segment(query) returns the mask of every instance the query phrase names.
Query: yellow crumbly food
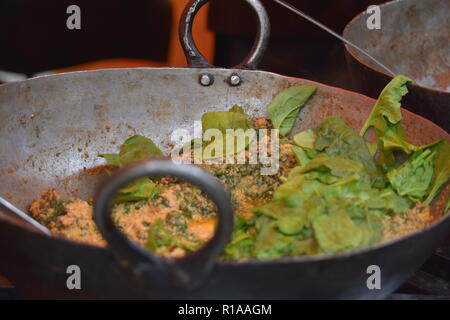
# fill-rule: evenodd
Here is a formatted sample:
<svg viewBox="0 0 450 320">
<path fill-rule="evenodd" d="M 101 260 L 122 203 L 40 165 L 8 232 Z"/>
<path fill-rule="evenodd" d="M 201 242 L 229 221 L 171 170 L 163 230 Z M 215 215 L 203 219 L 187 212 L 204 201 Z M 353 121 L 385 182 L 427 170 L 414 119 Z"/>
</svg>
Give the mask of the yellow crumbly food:
<svg viewBox="0 0 450 320">
<path fill-rule="evenodd" d="M 421 203 L 418 203 L 404 215 L 393 214 L 385 216 L 383 221 L 384 229 L 383 240 L 390 240 L 422 229 L 430 225 L 436 218 L 431 214 L 429 206 L 425 206 Z"/>
</svg>

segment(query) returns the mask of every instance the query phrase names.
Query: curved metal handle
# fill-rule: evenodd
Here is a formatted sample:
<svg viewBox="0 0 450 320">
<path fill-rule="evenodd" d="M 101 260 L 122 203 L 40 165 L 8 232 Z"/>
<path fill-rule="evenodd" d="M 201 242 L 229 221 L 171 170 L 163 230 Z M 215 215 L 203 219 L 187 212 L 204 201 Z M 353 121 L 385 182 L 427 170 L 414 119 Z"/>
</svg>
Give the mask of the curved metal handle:
<svg viewBox="0 0 450 320">
<path fill-rule="evenodd" d="M 153 159 L 138 162 L 120 170 L 108 179 L 99 190 L 95 199 L 94 208 L 94 219 L 100 231 L 121 265 L 132 270 L 135 276 L 141 276 L 150 281 L 152 286 L 157 286 L 161 288 L 192 287 L 201 283 L 210 272 L 217 259 L 230 239 L 233 227 L 233 213 L 230 196 L 218 179 L 196 165 L 187 165 L 175 164 L 169 159 Z M 126 184 L 144 176 L 160 177 L 165 176 L 171 176 L 180 178 L 198 187 L 207 194 L 217 207 L 218 222 L 215 233 L 211 240 L 200 249 L 179 259 L 165 259 L 157 256 L 129 240 L 123 233 L 118 230 L 111 217 L 112 200 L 118 190 Z"/>
<path fill-rule="evenodd" d="M 180 41 L 184 51 L 189 67 L 200 68 L 208 68 L 213 67 L 199 51 L 194 42 L 192 34 L 192 27 L 195 16 L 202 6 L 206 4 L 209 0 L 192 0 L 185 8 L 180 20 L 179 33 Z M 256 69 L 264 54 L 267 48 L 270 32 L 270 25 L 269 18 L 265 9 L 259 0 L 245 0 L 256 12 L 258 19 L 258 28 L 255 42 L 250 52 L 243 62 L 242 62 L 233 68 L 252 69 Z"/>
</svg>

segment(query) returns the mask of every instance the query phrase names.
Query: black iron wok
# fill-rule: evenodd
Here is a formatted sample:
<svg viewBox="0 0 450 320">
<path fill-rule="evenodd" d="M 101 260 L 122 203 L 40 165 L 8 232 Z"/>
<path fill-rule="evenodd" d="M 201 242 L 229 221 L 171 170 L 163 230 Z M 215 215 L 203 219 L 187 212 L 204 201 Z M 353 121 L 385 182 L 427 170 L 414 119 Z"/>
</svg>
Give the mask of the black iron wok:
<svg viewBox="0 0 450 320">
<path fill-rule="evenodd" d="M 364 49 L 396 73 L 407 75 L 416 82 L 410 86 L 410 93 L 406 96 L 404 101 L 408 109 L 428 118 L 445 129 L 450 130 L 449 104 L 450 96 L 450 2 L 446 0 L 394 0 L 380 6 L 381 14 L 381 29 L 375 29 L 371 30 L 367 28 L 366 21 L 371 14 L 361 13 L 348 23 L 343 33 L 344 37 Z M 391 77 L 383 70 L 359 52 L 346 45 L 346 55 L 353 79 L 355 90 L 375 98 Z"/>
<path fill-rule="evenodd" d="M 361 95 L 305 80 L 254 70 L 267 44 L 269 27 L 267 15 L 258 0 L 246 0 L 256 10 L 260 24 L 256 44 L 244 63 L 233 69 L 213 68 L 200 54 L 192 41 L 191 28 L 195 14 L 208 0 L 193 0 L 185 10 L 180 26 L 180 34 L 190 68 L 182 69 L 152 69 L 148 68 L 88 71 L 41 77 L 0 87 L 0 161 L 2 168 L 0 195 L 10 194 L 10 201 L 23 210 L 46 189 L 55 188 L 64 196 L 87 197 L 96 193 L 95 221 L 110 246 L 100 248 L 41 234 L 28 225 L 9 216 L 4 212 L 0 214 L 0 273 L 6 275 L 22 293 L 31 298 L 179 298 L 184 299 L 249 298 L 258 299 L 281 298 L 383 298 L 393 291 L 424 263 L 433 250 L 448 233 L 450 225 L 450 215 L 443 217 L 442 202 L 433 203 L 433 210 L 440 218 L 428 228 L 396 240 L 338 255 L 289 257 L 268 261 L 225 262 L 216 259 L 229 238 L 232 226 L 232 213 L 227 193 L 215 179 L 197 167 L 173 165 L 169 160 L 159 159 L 136 164 L 105 180 L 99 192 L 95 193 L 103 176 L 95 168 L 104 164 L 96 155 L 100 152 L 114 152 L 117 147 L 110 142 L 121 141 L 135 133 L 149 136 L 166 152 L 170 150 L 169 136 L 175 128 L 190 128 L 194 120 L 199 120 L 204 112 L 227 109 L 230 105 L 239 104 L 252 116 L 265 116 L 266 107 L 276 94 L 289 86 L 311 84 L 317 85 L 317 93 L 301 112 L 294 132 L 318 125 L 326 117 L 332 115 L 340 116 L 355 128 L 361 127 L 375 101 Z M 219 222 L 214 239 L 197 252 L 179 260 L 163 260 L 134 245 L 117 230 L 109 217 L 111 194 L 124 183 L 141 175 L 176 175 L 204 189 L 218 207 Z M 423 144 L 449 137 L 446 132 L 427 120 L 404 110 L 404 125 L 412 143 Z M 81 270 L 81 290 L 69 290 L 66 284 L 69 265 L 78 265 Z M 381 289 L 369 290 L 366 284 L 368 278 L 367 267 L 377 265 L 381 270 Z M 448 196 L 448 187 L 440 196 Z"/>
</svg>

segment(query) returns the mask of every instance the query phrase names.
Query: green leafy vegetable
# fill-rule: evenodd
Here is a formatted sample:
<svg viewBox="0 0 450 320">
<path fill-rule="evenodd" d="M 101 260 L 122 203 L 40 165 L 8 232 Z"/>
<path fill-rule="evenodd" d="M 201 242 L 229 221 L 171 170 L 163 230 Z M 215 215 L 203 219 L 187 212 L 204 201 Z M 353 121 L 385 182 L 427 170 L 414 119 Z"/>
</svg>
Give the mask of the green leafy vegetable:
<svg viewBox="0 0 450 320">
<path fill-rule="evenodd" d="M 325 183 L 334 183 L 340 178 L 345 178 L 353 175 L 357 172 L 361 178 L 364 177 L 363 166 L 360 162 L 356 161 L 346 158 L 337 156 L 331 157 L 323 153 L 317 156 L 306 164 L 306 165 L 299 168 L 297 172 L 300 173 L 309 173 L 313 172 L 316 173 L 315 177 L 320 179 L 319 173 L 328 173 L 327 176 L 330 177 L 335 177 L 332 179 L 327 179 Z M 321 181 L 325 181 L 322 178 Z"/>
<path fill-rule="evenodd" d="M 387 177 L 395 190 L 402 196 L 408 196 L 413 202 L 421 201 L 427 192 L 433 176 L 433 157 L 435 156 L 435 152 L 430 151 L 429 149 L 416 151 L 410 159 L 406 161 L 399 167 L 387 173 Z"/>
<path fill-rule="evenodd" d="M 300 110 L 316 90 L 316 86 L 292 86 L 277 95 L 268 107 L 270 118 L 275 128 L 279 130 L 280 135 L 286 135 L 291 131 L 293 127 L 298 114 Z"/>
<path fill-rule="evenodd" d="M 333 211 L 328 214 L 323 214 L 316 217 L 313 221 L 313 226 L 317 240 L 323 252 L 329 253 L 333 253 L 341 251 L 348 250 L 360 247 L 363 241 L 364 235 L 363 229 L 358 227 L 351 219 L 346 211 L 346 208 L 333 208 Z"/>
<path fill-rule="evenodd" d="M 296 235 L 303 232 L 308 223 L 307 214 L 303 209 L 302 205 L 303 200 L 299 197 L 293 196 L 288 196 L 275 200 L 257 209 L 257 212 L 266 216 L 274 219 L 273 226 L 275 228 L 284 235 Z"/>
<path fill-rule="evenodd" d="M 225 251 L 224 258 L 235 259 L 247 258 L 252 256 L 252 251 L 254 240 L 252 235 L 249 230 L 255 225 L 252 220 L 247 219 L 237 216 L 235 219 L 234 229 L 231 242 L 226 246 Z"/>
<path fill-rule="evenodd" d="M 425 205 L 429 205 L 436 196 L 440 190 L 447 182 L 450 178 L 450 145 L 447 140 L 442 140 L 435 143 L 427 147 L 432 151 L 436 153 L 434 157 L 434 173 L 433 178 L 431 182 L 431 187 L 428 193 L 427 197 L 424 201 Z"/>
<path fill-rule="evenodd" d="M 293 137 L 291 147 L 297 162 L 298 166 L 292 169 L 282 185 L 275 190 L 272 201 L 255 209 L 254 228 L 251 234 L 241 229 L 238 239 L 245 239 L 245 253 L 260 259 L 268 259 L 297 254 L 328 253 L 336 253 L 371 245 L 383 238 L 383 217 L 388 213 L 405 214 L 412 204 L 427 197 L 426 204 L 431 201 L 450 177 L 450 147 L 447 141 L 440 141 L 431 145 L 419 147 L 409 143 L 404 128 L 400 125 L 401 115 L 400 100 L 407 92 L 407 84 L 411 81 L 402 75 L 394 78 L 382 92 L 359 135 L 340 118 L 332 117 L 325 119 L 318 127 L 299 133 Z M 286 103 L 286 109 L 272 109 L 271 118 L 276 128 L 288 128 L 281 134 L 286 134 L 293 126 L 292 116 L 287 122 L 283 122 L 295 104 Z M 366 142 L 363 137 L 369 127 L 375 127 L 378 143 Z M 403 158 L 409 155 L 402 164 L 394 155 L 393 150 L 403 151 Z M 283 96 L 269 106 L 269 111 L 283 99 L 288 100 L 288 96 Z"/>
<path fill-rule="evenodd" d="M 119 203 L 131 201 L 138 201 L 147 199 L 152 198 L 162 190 L 151 180 L 147 177 L 143 177 L 130 183 L 125 187 L 119 190 L 116 195 L 114 199 L 114 203 Z"/>
<path fill-rule="evenodd" d="M 336 253 L 368 246 L 382 239 L 384 216 L 391 213 L 404 214 L 415 202 L 424 200 L 426 206 L 433 200 L 450 178 L 450 144 L 444 140 L 425 146 L 416 146 L 408 142 L 405 131 L 400 122 L 402 118 L 400 101 L 407 92 L 407 85 L 411 80 L 403 76 L 397 76 L 384 88 L 359 134 L 340 118 L 330 117 L 324 120 L 316 128 L 297 133 L 290 141 L 286 136 L 284 141 L 290 144 L 297 163 L 273 194 L 272 200 L 264 205 L 254 209 L 254 217 L 250 219 L 236 217 L 232 240 L 225 248 L 223 258 L 236 259 L 255 257 L 261 259 L 271 259 L 291 255 L 326 253 Z M 206 142 L 194 138 L 190 143 L 193 148 L 201 148 L 203 153 L 209 149 L 214 150 L 213 157 L 233 154 L 246 149 L 251 139 L 239 140 L 233 135 L 234 151 L 226 150 L 230 138 L 228 130 L 247 130 L 253 128 L 251 117 L 235 104 L 229 111 L 217 111 L 206 113 L 202 116 L 202 130 L 217 129 L 222 141 L 213 140 Z M 315 86 L 294 86 L 278 94 L 267 108 L 275 128 L 280 130 L 280 135 L 286 135 L 292 130 L 299 111 L 316 90 Z M 195 250 L 200 243 L 186 234 L 181 235 L 165 221 L 157 220 L 151 225 L 146 246 L 150 251 L 158 253 L 176 247 L 189 251 Z M 119 167 L 136 160 L 163 155 L 151 140 L 141 136 L 134 136 L 126 141 L 118 154 L 102 154 L 108 164 Z M 149 178 L 142 178 L 128 185 L 118 192 L 115 202 L 136 201 L 152 197 L 160 191 L 156 184 Z M 372 143 L 364 140 L 364 135 L 370 127 L 374 127 L 378 142 Z M 394 150 L 400 150 L 403 157 L 402 162 L 394 156 Z M 220 148 L 215 148 L 215 143 L 220 143 Z M 448 200 L 445 211 L 450 206 Z"/>
<path fill-rule="evenodd" d="M 152 223 L 149 229 L 147 241 L 145 247 L 150 251 L 155 253 L 159 253 L 159 249 L 164 249 L 177 247 L 182 249 L 188 252 L 192 252 L 199 248 L 199 242 L 192 245 L 189 245 L 183 242 L 179 235 L 174 234 L 166 225 L 163 220 L 159 219 Z"/>
<path fill-rule="evenodd" d="M 227 130 L 237 130 L 242 129 L 241 133 L 245 133 L 246 130 L 253 128 L 251 117 L 247 115 L 241 107 L 235 105 L 228 111 L 214 111 L 203 114 L 202 119 L 202 126 L 203 132 L 212 129 L 216 129 L 220 131 L 223 139 L 220 141 L 215 141 L 207 142 L 204 146 L 204 153 L 211 154 L 211 158 L 217 158 L 226 155 L 231 155 L 235 153 L 238 153 L 246 148 L 250 142 L 250 138 L 239 139 L 232 135 L 227 135 Z M 233 150 L 227 150 L 227 139 L 232 139 Z"/>
<path fill-rule="evenodd" d="M 294 143 L 291 147 L 299 165 L 291 170 L 285 182 L 275 190 L 272 201 L 254 210 L 256 230 L 253 246 L 253 254 L 261 259 L 266 259 L 295 254 L 321 253 L 335 253 L 366 246 L 380 240 L 383 235 L 382 217 L 390 212 L 405 213 L 411 205 L 411 201 L 399 195 L 390 187 L 385 187 L 385 179 L 383 173 L 376 164 L 364 140 L 340 118 L 331 117 L 326 119 L 317 127 L 311 131 L 306 131 L 294 137 Z"/>
<path fill-rule="evenodd" d="M 143 159 L 147 158 L 158 157 L 163 157 L 164 155 L 160 149 L 154 144 L 152 140 L 143 136 L 138 135 L 134 135 L 126 140 L 122 146 L 119 154 L 101 154 L 98 156 L 105 158 L 108 164 L 112 166 L 121 167 L 132 162 Z"/>
<path fill-rule="evenodd" d="M 258 258 L 263 260 L 281 257 L 289 254 L 292 248 L 293 238 L 288 236 L 283 235 L 282 233 L 278 232 L 275 226 L 275 222 L 268 217 L 263 217 L 258 219 L 256 223 L 256 228 L 258 231 L 257 235 L 255 239 L 254 252 L 253 251 L 254 256 Z"/>
<path fill-rule="evenodd" d="M 310 130 L 303 131 L 297 134 L 292 138 L 294 142 L 297 146 L 306 148 L 313 149 L 316 140 L 316 136 L 313 130 L 309 129 Z"/>
<path fill-rule="evenodd" d="M 323 121 L 315 130 L 316 136 L 315 149 L 320 152 L 324 152 L 331 157 L 336 156 L 345 157 L 359 162 L 363 165 L 364 169 L 371 179 L 373 185 L 377 187 L 384 187 L 384 178 L 382 172 L 377 166 L 369 150 L 365 141 L 349 126 L 341 119 L 337 117 L 329 117 Z"/>
<path fill-rule="evenodd" d="M 378 131 L 383 132 L 388 128 L 388 124 L 395 124 L 399 123 L 402 117 L 400 100 L 408 91 L 407 84 L 412 82 L 412 80 L 404 76 L 400 75 L 393 78 L 387 86 L 383 89 L 370 114 L 360 132 L 363 137 L 369 127 L 374 126 Z"/>
<path fill-rule="evenodd" d="M 296 145 L 291 145 L 291 148 L 294 154 L 296 161 L 297 164 L 301 166 L 301 165 L 305 165 L 307 163 L 311 160 L 311 157 L 309 155 L 313 150 L 300 147 Z"/>
<path fill-rule="evenodd" d="M 227 111 L 212 111 L 214 112 L 209 112 L 202 115 L 202 127 L 203 131 L 210 129 L 216 129 L 220 130 L 224 135 L 227 129 L 242 129 L 246 130 L 253 127 L 251 121 L 247 115 L 243 112 Z M 230 110 L 236 110 L 236 106 L 235 106 Z"/>
<path fill-rule="evenodd" d="M 166 227 L 164 223 L 161 219 L 157 219 L 150 227 L 148 233 L 148 238 L 146 244 L 147 249 L 152 252 L 156 252 L 158 248 L 163 247 L 167 247 L 173 245 L 175 240 L 170 231 Z"/>
<path fill-rule="evenodd" d="M 427 196 L 423 203 L 428 206 L 436 196 L 442 187 L 450 178 L 450 146 L 447 140 L 441 140 L 432 144 L 413 148 L 416 150 L 414 154 L 398 168 L 393 169 L 388 172 L 387 176 L 394 188 L 402 195 L 407 195 L 412 201 L 422 201 L 425 195 Z"/>
<path fill-rule="evenodd" d="M 401 150 L 407 154 L 412 154 L 410 153 L 418 149 L 417 147 L 409 143 L 407 139 L 406 134 L 403 127 L 399 123 L 394 125 L 388 123 L 388 127 L 380 137 L 383 147 L 383 151 L 394 150 Z"/>
<path fill-rule="evenodd" d="M 235 104 L 236 105 L 234 105 L 230 108 L 229 112 L 234 112 L 242 114 L 245 114 L 245 112 L 243 108 Z"/>
<path fill-rule="evenodd" d="M 105 158 L 107 164 L 117 167 L 121 167 L 132 162 L 148 158 L 157 157 L 162 157 L 163 155 L 162 151 L 155 145 L 151 139 L 138 135 L 134 135 L 126 140 L 122 146 L 118 154 L 101 154 L 98 156 Z M 151 198 L 161 191 L 156 187 L 155 183 L 147 177 L 145 177 L 130 183 L 126 186 L 118 191 L 113 202 L 118 203 L 130 201 L 137 201 Z"/>
<path fill-rule="evenodd" d="M 393 150 L 401 150 L 407 154 L 416 150 L 416 147 L 408 142 L 405 132 L 399 121 L 402 119 L 400 100 L 401 101 L 402 97 L 408 93 L 407 85 L 413 81 L 405 76 L 400 75 L 393 78 L 387 86 L 383 90 L 379 96 L 368 118 L 360 131 L 360 135 L 364 136 L 367 130 L 373 126 L 376 130 L 376 134 L 379 141 L 379 151 L 389 153 Z M 388 160 L 386 165 L 392 165 L 392 155 L 388 154 L 382 160 Z"/>
</svg>

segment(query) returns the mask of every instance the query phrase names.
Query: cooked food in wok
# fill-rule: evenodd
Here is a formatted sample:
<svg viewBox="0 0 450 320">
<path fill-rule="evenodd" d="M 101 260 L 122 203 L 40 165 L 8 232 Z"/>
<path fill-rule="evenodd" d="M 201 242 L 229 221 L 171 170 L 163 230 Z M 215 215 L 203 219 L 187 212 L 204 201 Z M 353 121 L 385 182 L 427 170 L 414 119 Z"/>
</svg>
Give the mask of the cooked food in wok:
<svg viewBox="0 0 450 320">
<path fill-rule="evenodd" d="M 235 227 L 232 238 L 222 255 L 223 259 L 269 259 L 294 255 L 334 254 L 368 246 L 422 229 L 438 218 L 430 212 L 429 206 L 450 177 L 450 145 L 446 139 L 427 145 L 419 146 L 409 143 L 401 123 L 400 99 L 407 93 L 408 78 L 398 75 L 383 90 L 361 130 L 357 132 L 339 117 L 328 117 L 316 127 L 295 134 L 291 132 L 299 112 L 316 90 L 315 86 L 293 86 L 279 93 L 268 107 L 269 117 L 252 119 L 241 107 L 235 105 L 230 110 L 209 112 L 202 116 L 202 130 L 218 129 L 227 140 L 228 129 L 257 129 L 258 136 L 245 138 L 241 143 L 232 140 L 233 152 L 221 147 L 214 149 L 213 156 L 199 164 L 220 180 L 231 194 L 235 215 Z M 112 216 L 116 224 L 129 238 L 157 254 L 168 257 L 180 257 L 199 248 L 213 236 L 216 220 L 216 208 L 203 192 L 187 183 L 172 177 L 157 178 L 145 177 L 128 184 L 115 196 Z M 62 199 L 55 190 L 49 190 L 30 205 L 30 214 L 57 235 L 73 240 L 100 246 L 106 245 L 93 220 L 93 205 L 90 199 Z M 135 135 L 124 142 L 118 154 L 102 154 L 110 171 L 137 160 L 163 156 L 161 150 L 147 137 Z M 274 174 L 260 174 L 267 163 L 251 163 L 252 152 L 259 152 L 266 147 L 268 157 L 277 155 L 279 166 Z M 179 159 L 195 159 L 195 154 L 201 154 L 217 141 L 193 139 Z M 220 163 L 217 159 L 242 156 L 243 163 Z M 368 139 L 368 130 L 373 130 L 375 139 Z M 258 141 L 252 150 L 253 140 Z M 447 199 L 446 212 L 450 206 Z"/>
</svg>

